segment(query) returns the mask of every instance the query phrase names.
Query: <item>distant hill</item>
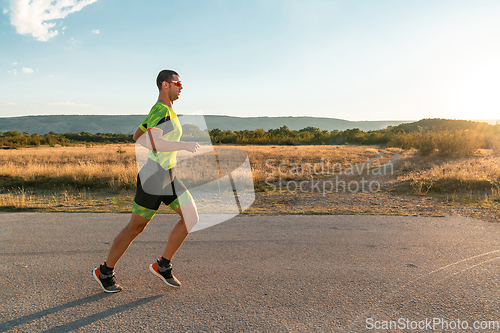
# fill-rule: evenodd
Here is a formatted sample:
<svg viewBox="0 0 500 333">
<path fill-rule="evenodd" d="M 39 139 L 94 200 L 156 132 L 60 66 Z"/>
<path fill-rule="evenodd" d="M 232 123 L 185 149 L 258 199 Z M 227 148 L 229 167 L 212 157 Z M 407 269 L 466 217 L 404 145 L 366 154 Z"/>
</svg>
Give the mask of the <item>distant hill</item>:
<svg viewBox="0 0 500 333">
<path fill-rule="evenodd" d="M 6 132 L 12 130 L 29 133 L 45 134 L 50 132 L 61 133 L 75 133 L 86 132 L 94 134 L 99 133 L 115 133 L 132 134 L 144 119 L 146 115 L 125 115 L 121 116 L 109 115 L 48 115 L 44 116 L 29 116 L 6 118 L 0 118 L 0 132 Z M 391 126 L 396 126 L 406 122 L 402 121 L 353 121 L 331 118 L 301 117 L 251 117 L 247 118 L 227 116 L 205 115 L 205 119 L 208 129 L 218 128 L 222 130 L 254 130 L 260 128 L 266 130 L 279 128 L 285 126 L 292 130 L 299 130 L 311 126 L 330 131 L 357 128 L 364 131 L 377 130 Z"/>
<path fill-rule="evenodd" d="M 423 119 L 416 122 L 408 123 L 401 124 L 395 127 L 394 126 L 394 130 L 400 129 L 406 132 L 414 132 L 422 130 L 424 131 L 443 130 L 463 130 L 461 129 L 480 130 L 486 128 L 490 126 L 487 121 L 482 122 L 478 121 L 458 120 L 435 118 L 432 119 Z M 496 124 L 499 124 L 498 120 Z"/>
</svg>

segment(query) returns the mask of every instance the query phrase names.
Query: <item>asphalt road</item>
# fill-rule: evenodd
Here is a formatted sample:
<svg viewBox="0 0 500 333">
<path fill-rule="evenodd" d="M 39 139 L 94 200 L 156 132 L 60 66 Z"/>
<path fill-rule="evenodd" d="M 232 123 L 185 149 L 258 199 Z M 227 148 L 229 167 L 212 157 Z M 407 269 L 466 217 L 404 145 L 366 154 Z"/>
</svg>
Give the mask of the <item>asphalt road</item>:
<svg viewBox="0 0 500 333">
<path fill-rule="evenodd" d="M 169 230 L 177 220 L 173 215 L 158 215 L 131 246 L 116 268 L 117 278 L 125 291 L 112 295 L 103 293 L 91 276 L 91 270 L 105 259 L 114 236 L 128 221 L 127 214 L 3 213 L 0 218 L 0 332 L 162 332 L 166 331 L 215 332 L 255 331 L 260 332 L 374 332 L 404 331 L 401 326 L 394 330 L 375 330 L 392 321 L 415 327 L 421 321 L 442 318 L 441 326 L 433 326 L 433 332 L 456 331 L 457 320 L 468 325 L 468 331 L 497 331 L 493 329 L 473 330 L 474 321 L 499 321 L 500 225 L 457 217 L 435 218 L 388 216 L 239 216 L 221 224 L 191 234 L 174 259 L 174 273 L 184 285 L 179 289 L 170 289 L 148 271 L 148 266 L 162 253 Z M 443 330 L 444 321 L 456 326 L 454 330 Z"/>
</svg>

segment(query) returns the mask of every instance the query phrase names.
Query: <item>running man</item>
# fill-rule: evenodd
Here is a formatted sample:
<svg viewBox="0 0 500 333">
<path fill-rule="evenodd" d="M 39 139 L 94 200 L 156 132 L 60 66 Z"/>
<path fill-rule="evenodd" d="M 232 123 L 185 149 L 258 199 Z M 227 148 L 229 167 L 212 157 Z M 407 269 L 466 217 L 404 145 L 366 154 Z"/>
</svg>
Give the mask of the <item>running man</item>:
<svg viewBox="0 0 500 333">
<path fill-rule="evenodd" d="M 162 202 L 179 214 L 180 219 L 171 231 L 162 257 L 149 266 L 150 271 L 168 285 L 174 287 L 180 287 L 180 283 L 172 273 L 171 260 L 186 238 L 190 229 L 199 221 L 196 205 L 190 193 L 182 183 L 175 175 L 174 169 L 177 151 L 184 150 L 194 153 L 198 150 L 199 144 L 195 142 L 181 142 L 182 130 L 179 120 L 172 108 L 173 102 L 179 98 L 179 94 L 183 88 L 178 74 L 170 70 L 162 70 L 157 77 L 157 84 L 159 91 L 158 101 L 151 109 L 147 117 L 135 132 L 133 139 L 150 150 L 147 162 L 138 174 L 137 183 L 137 190 L 132 209 L 132 214 L 129 224 L 115 237 L 106 261 L 92 272 L 94 278 L 105 292 L 112 293 L 121 291 L 122 287 L 115 282 L 114 267 L 135 238 L 141 233 L 155 214 Z"/>
</svg>

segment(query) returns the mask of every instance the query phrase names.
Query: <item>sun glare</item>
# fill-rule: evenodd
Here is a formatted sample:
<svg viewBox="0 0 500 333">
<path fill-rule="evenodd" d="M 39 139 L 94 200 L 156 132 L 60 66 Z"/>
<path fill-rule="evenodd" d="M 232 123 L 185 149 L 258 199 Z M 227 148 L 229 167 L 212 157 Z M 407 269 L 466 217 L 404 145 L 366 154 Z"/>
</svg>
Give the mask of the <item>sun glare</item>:
<svg viewBox="0 0 500 333">
<path fill-rule="evenodd" d="M 470 66 L 464 71 L 461 79 L 458 83 L 456 93 L 458 111 L 467 119 L 500 119 L 500 62 L 491 58 L 490 60 L 478 62 Z"/>
</svg>

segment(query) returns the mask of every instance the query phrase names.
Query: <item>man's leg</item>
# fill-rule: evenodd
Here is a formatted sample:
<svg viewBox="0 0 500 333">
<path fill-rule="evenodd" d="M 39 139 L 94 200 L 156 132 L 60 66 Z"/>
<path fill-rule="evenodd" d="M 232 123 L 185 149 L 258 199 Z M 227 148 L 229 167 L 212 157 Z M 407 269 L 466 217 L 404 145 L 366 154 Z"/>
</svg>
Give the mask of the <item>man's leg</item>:
<svg viewBox="0 0 500 333">
<path fill-rule="evenodd" d="M 188 227 L 190 231 L 193 226 L 197 223 L 199 219 L 196 206 L 193 199 L 174 210 L 178 213 L 181 218 L 173 228 L 170 233 L 167 243 L 166 247 L 162 256 L 167 260 L 171 260 L 186 238 L 188 234 Z"/>
<path fill-rule="evenodd" d="M 114 268 L 116 264 L 135 238 L 140 234 L 151 219 L 146 218 L 141 216 L 136 213 L 132 213 L 131 219 L 127 226 L 122 230 L 114 240 L 106 262 L 93 270 L 92 274 L 94 278 L 105 292 L 114 293 L 121 291 L 122 287 L 116 284 L 114 272 Z"/>
<path fill-rule="evenodd" d="M 147 225 L 151 219 L 144 218 L 136 213 L 132 212 L 132 215 L 130 221 L 126 227 L 118 234 L 114 240 L 109 253 L 108 257 L 106 261 L 106 266 L 113 269 L 118 261 L 128 248 L 132 242 L 144 229 Z"/>
<path fill-rule="evenodd" d="M 169 236 L 165 250 L 161 259 L 154 264 L 150 265 L 151 272 L 157 276 L 170 286 L 175 287 L 180 287 L 180 282 L 173 276 L 170 261 L 171 260 L 186 238 L 189 232 L 199 219 L 195 203 L 192 199 L 181 206 L 174 209 L 180 216 L 181 218 L 173 228 Z"/>
</svg>

